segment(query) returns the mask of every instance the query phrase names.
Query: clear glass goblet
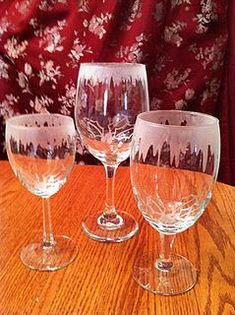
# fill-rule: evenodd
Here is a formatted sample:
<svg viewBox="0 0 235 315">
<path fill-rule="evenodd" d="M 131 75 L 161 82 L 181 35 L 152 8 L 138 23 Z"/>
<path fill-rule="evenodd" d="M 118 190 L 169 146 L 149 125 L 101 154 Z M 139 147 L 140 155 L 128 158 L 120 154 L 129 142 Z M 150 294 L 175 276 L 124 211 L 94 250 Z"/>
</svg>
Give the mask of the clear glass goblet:
<svg viewBox="0 0 235 315">
<path fill-rule="evenodd" d="M 77 252 L 77 248 L 74 242 L 69 237 L 62 235 L 54 235 L 51 220 L 49 198 L 56 193 L 65 183 L 67 178 L 71 171 L 74 164 L 75 152 L 75 140 L 76 132 L 73 119 L 69 117 L 56 114 L 29 114 L 27 115 L 17 116 L 7 120 L 6 125 L 6 142 L 8 158 L 12 168 L 15 174 L 23 185 L 33 194 L 42 198 L 43 204 L 43 237 L 41 242 L 29 244 L 22 249 L 20 256 L 23 263 L 28 267 L 32 269 L 44 271 L 52 271 L 60 269 L 66 266 L 75 259 Z"/>
<path fill-rule="evenodd" d="M 117 211 L 114 202 L 114 181 L 116 169 L 120 163 L 129 157 L 130 151 L 130 145 L 135 121 L 138 114 L 149 109 L 147 78 L 145 66 L 141 64 L 113 63 L 86 63 L 81 65 L 78 78 L 77 89 L 77 95 L 75 109 L 75 119 L 79 133 L 84 144 L 91 154 L 101 161 L 105 168 L 106 176 L 106 199 L 105 206 L 103 211 L 86 217 L 82 224 L 84 232 L 90 237 L 98 241 L 120 242 L 131 238 L 138 230 L 138 224 L 131 215 L 123 211 Z"/>
<path fill-rule="evenodd" d="M 140 286 L 154 293 L 162 295 L 174 295 L 188 291 L 194 286 L 197 280 L 197 272 L 192 263 L 182 256 L 173 253 L 173 244 L 176 234 L 185 230 L 194 224 L 203 213 L 212 196 L 212 190 L 217 177 L 220 157 L 220 139 L 219 122 L 215 117 L 193 112 L 160 110 L 140 114 L 137 119 L 134 131 L 131 153 L 131 179 L 134 195 L 143 216 L 150 225 L 160 233 L 160 252 L 157 259 L 157 254 L 153 252 L 145 253 L 135 261 L 133 269 L 134 278 Z"/>
</svg>

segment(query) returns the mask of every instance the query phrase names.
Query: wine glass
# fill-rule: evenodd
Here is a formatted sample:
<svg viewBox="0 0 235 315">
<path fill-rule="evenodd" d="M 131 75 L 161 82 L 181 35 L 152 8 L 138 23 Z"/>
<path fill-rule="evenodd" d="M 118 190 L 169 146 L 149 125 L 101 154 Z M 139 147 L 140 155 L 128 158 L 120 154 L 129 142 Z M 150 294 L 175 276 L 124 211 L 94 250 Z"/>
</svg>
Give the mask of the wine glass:
<svg viewBox="0 0 235 315">
<path fill-rule="evenodd" d="M 77 250 L 75 243 L 69 237 L 62 235 L 54 236 L 51 222 L 49 198 L 56 193 L 65 183 L 67 178 L 71 171 L 74 164 L 75 152 L 75 140 L 76 132 L 73 119 L 69 117 L 57 114 L 29 114 L 12 117 L 6 121 L 6 144 L 9 161 L 15 174 L 26 189 L 32 193 L 42 198 L 43 204 L 43 234 L 42 241 L 37 243 L 32 243 L 22 248 L 20 256 L 22 261 L 28 268 L 44 271 L 52 271 L 60 269 L 66 266 L 76 258 Z"/>
<path fill-rule="evenodd" d="M 82 224 L 83 231 L 91 238 L 98 241 L 119 242 L 129 239 L 138 231 L 139 225 L 131 215 L 123 211 L 117 211 L 114 202 L 114 180 L 117 167 L 123 161 L 129 157 L 130 151 L 130 144 L 132 137 L 134 125 L 137 116 L 140 112 L 147 111 L 149 107 L 147 80 L 145 65 L 139 64 L 117 63 L 86 63 L 81 65 L 78 78 L 76 103 L 75 108 L 75 119 L 79 133 L 84 144 L 91 154 L 101 161 L 104 166 L 106 175 L 106 198 L 104 210 L 98 213 L 86 217 Z"/>
<path fill-rule="evenodd" d="M 153 252 L 145 253 L 135 261 L 133 269 L 134 278 L 140 286 L 154 293 L 162 295 L 174 295 L 188 291 L 194 286 L 197 280 L 197 272 L 192 263 L 182 256 L 173 253 L 173 244 L 176 234 L 185 230 L 194 224 L 203 213 L 212 196 L 212 190 L 217 177 L 220 157 L 220 138 L 219 123 L 217 119 L 209 115 L 193 112 L 170 110 L 160 110 L 140 114 L 137 119 L 134 131 L 131 153 L 131 180 L 134 194 L 141 212 L 147 222 L 160 233 L 160 253 L 157 259 L 157 254 Z"/>
</svg>

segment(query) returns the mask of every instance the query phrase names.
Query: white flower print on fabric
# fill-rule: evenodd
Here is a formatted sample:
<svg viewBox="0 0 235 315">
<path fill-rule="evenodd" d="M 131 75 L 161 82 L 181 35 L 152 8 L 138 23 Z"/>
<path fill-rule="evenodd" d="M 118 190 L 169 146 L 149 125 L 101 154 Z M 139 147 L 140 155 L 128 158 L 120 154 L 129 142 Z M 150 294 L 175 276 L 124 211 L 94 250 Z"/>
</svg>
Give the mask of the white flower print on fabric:
<svg viewBox="0 0 235 315">
<path fill-rule="evenodd" d="M 197 24 L 196 33 L 200 34 L 204 33 L 208 31 L 208 26 L 211 21 L 217 20 L 218 17 L 217 12 L 216 3 L 212 0 L 201 0 L 200 5 L 201 3 L 201 13 L 196 15 L 196 16 L 193 20 L 197 22 Z"/>
<path fill-rule="evenodd" d="M 13 36 L 12 38 L 8 39 L 4 47 L 5 48 L 7 53 L 10 58 L 17 59 L 20 57 L 24 57 L 26 54 L 26 52 L 25 51 L 28 45 L 28 43 L 26 40 L 21 42 L 17 42 L 19 41 Z"/>
<path fill-rule="evenodd" d="M 28 92 L 30 92 L 29 87 L 29 81 L 27 76 L 22 72 L 18 72 L 18 78 L 16 79 L 19 85 L 22 89 L 22 91 L 23 93 Z"/>
<path fill-rule="evenodd" d="M 80 0 L 78 6 L 79 7 L 78 12 L 84 12 L 89 13 L 90 11 L 89 0 Z"/>
<path fill-rule="evenodd" d="M 171 0 L 171 5 L 173 8 L 179 5 L 186 4 L 191 4 L 191 0 Z"/>
<path fill-rule="evenodd" d="M 53 60 L 49 60 L 45 61 L 41 59 L 42 57 L 40 56 L 40 65 L 42 70 L 39 71 L 38 75 L 40 79 L 39 85 L 41 86 L 46 82 L 50 82 L 50 81 L 55 84 L 52 85 L 53 90 L 54 89 L 56 88 L 57 80 L 61 75 L 60 68 L 60 66 L 55 66 Z"/>
<path fill-rule="evenodd" d="M 130 9 L 125 12 L 123 17 L 122 20 L 125 21 L 121 24 L 120 29 L 121 30 L 130 30 L 134 21 L 142 17 L 141 8 L 142 10 L 142 5 L 140 0 L 136 0 L 130 8 Z"/>
<path fill-rule="evenodd" d="M 60 31 L 67 25 L 66 20 L 62 20 L 57 22 L 57 26 L 50 27 L 46 27 L 44 31 L 43 32 L 42 38 L 39 42 L 39 47 L 44 47 L 44 50 L 49 52 L 52 53 L 58 51 L 63 51 L 64 47 L 63 47 L 62 43 L 65 39 L 65 37 L 62 37 Z M 35 31 L 35 36 L 39 35 L 38 32 L 40 32 L 40 29 L 39 31 Z"/>
<path fill-rule="evenodd" d="M 18 112 L 22 114 L 29 112 L 55 112 L 73 116 L 74 105 L 76 94 L 76 81 L 78 69 L 81 62 L 105 61 L 106 56 L 111 62 L 135 62 L 146 63 L 151 80 L 149 81 L 151 109 L 164 109 L 169 107 L 181 109 L 186 109 L 191 103 L 206 112 L 214 108 L 219 89 L 227 37 L 227 32 L 225 23 L 226 15 L 226 3 L 219 0 L 197 0 L 196 6 L 192 0 L 159 0 L 155 1 L 133 0 L 129 1 L 123 0 L 73 0 L 7 0 L 0 0 L 0 6 L 4 6 L 6 10 L 0 8 L 0 42 L 1 46 L 0 65 L 0 78 L 2 90 L 2 96 L 0 100 L 0 115 L 9 116 Z M 0 143 L 4 143 L 3 128 L 3 116 L 0 116 Z M 181 56 L 180 50 L 182 50 L 182 64 L 178 64 L 175 59 Z M 78 152 L 82 155 L 86 152 L 81 143 Z M 113 25 L 114 21 L 119 21 L 119 25 Z M 103 49 L 101 55 L 98 47 Z M 203 84 L 198 87 L 199 80 Z"/>
<path fill-rule="evenodd" d="M 153 97 L 151 101 L 151 109 L 161 109 L 162 101 L 162 100 L 156 97 Z"/>
<path fill-rule="evenodd" d="M 60 109 L 60 113 L 65 115 L 69 115 L 73 113 L 75 104 L 76 92 L 76 88 L 74 83 L 72 82 L 69 83 L 71 84 L 66 84 L 65 89 L 65 95 L 59 97 L 58 99 L 62 104 L 61 108 Z"/>
<path fill-rule="evenodd" d="M 183 39 L 180 35 L 180 33 L 185 27 L 186 29 L 187 23 L 180 21 L 174 21 L 171 26 L 169 26 L 165 27 L 164 34 L 164 38 L 166 42 L 171 43 L 177 46 L 178 47 L 180 47 L 181 43 L 182 43 Z"/>
<path fill-rule="evenodd" d="M 0 116 L 1 116 L 6 120 L 14 115 L 13 107 L 18 103 L 19 97 L 12 94 L 7 94 L 2 102 L 0 102 Z"/>
<path fill-rule="evenodd" d="M 195 94 L 195 90 L 190 88 L 188 88 L 185 92 L 185 100 L 191 100 L 193 98 Z"/>
<path fill-rule="evenodd" d="M 1 19 L 0 22 L 0 39 L 1 41 L 1 36 L 8 31 L 9 25 L 10 27 L 10 23 L 5 17 Z"/>
<path fill-rule="evenodd" d="M 136 42 L 131 46 L 120 46 L 120 47 L 119 51 L 115 54 L 116 57 L 121 59 L 127 62 L 140 62 L 143 58 L 143 53 L 141 49 L 142 45 L 143 47 L 143 42 L 147 42 L 148 41 L 150 37 L 145 35 L 142 33 L 138 36 L 136 36 Z"/>
<path fill-rule="evenodd" d="M 216 101 L 220 86 L 220 80 L 217 78 L 213 78 L 212 80 L 208 81 L 206 81 L 206 88 L 203 92 L 202 94 L 202 98 L 201 105 L 202 105 L 210 98 L 214 98 Z"/>
<path fill-rule="evenodd" d="M 214 44 L 210 47 L 209 46 L 205 47 L 197 47 L 196 43 L 192 44 L 189 48 L 189 51 L 193 52 L 196 60 L 201 61 L 201 63 L 203 67 L 203 69 L 207 69 L 210 64 L 210 70 L 217 70 L 223 66 L 224 58 L 224 44 L 227 39 L 223 36 L 222 35 L 218 37 L 215 40 Z"/>
<path fill-rule="evenodd" d="M 182 99 L 181 99 L 175 102 L 175 109 L 179 110 L 186 109 L 187 105 L 186 101 Z"/>
<path fill-rule="evenodd" d="M 35 29 L 38 27 L 38 23 L 37 18 L 31 18 L 29 21 L 29 25 L 30 25 Z"/>
<path fill-rule="evenodd" d="M 188 83 L 187 82 L 187 78 L 188 78 L 191 71 L 191 69 L 190 68 L 186 68 L 184 71 L 180 71 L 174 68 L 171 73 L 168 73 L 166 79 L 164 80 L 164 84 L 165 84 L 168 90 L 172 90 L 177 88 L 182 84 Z"/>
<path fill-rule="evenodd" d="M 35 97 L 34 101 L 30 100 L 29 105 L 33 108 L 35 112 L 40 113 L 49 113 L 47 108 L 55 102 L 52 99 L 45 95 L 41 95 L 40 97 L 38 96 Z"/>
<path fill-rule="evenodd" d="M 85 19 L 83 22 L 83 26 L 87 28 L 90 32 L 99 37 L 101 40 L 106 32 L 104 25 L 104 24 L 108 24 L 108 23 L 113 17 L 114 16 L 110 13 L 101 13 L 100 17 L 93 15 L 90 21 L 89 21 Z"/>
<path fill-rule="evenodd" d="M 92 54 L 93 52 L 91 48 L 92 47 L 87 47 L 87 45 L 80 42 L 79 38 L 76 36 L 78 36 L 78 32 L 76 31 L 74 31 L 75 39 L 73 43 L 73 46 L 68 55 L 68 56 L 71 60 L 71 61 L 66 63 L 67 68 L 68 67 L 72 66 L 73 67 L 78 67 L 79 65 L 78 60 L 79 62 L 80 58 L 84 56 L 84 53 L 87 53 Z"/>
<path fill-rule="evenodd" d="M 23 15 L 27 14 L 30 9 L 30 7 L 33 2 L 33 0 L 26 0 L 24 1 L 16 2 L 15 7 L 20 14 Z"/>
<path fill-rule="evenodd" d="M 153 13 L 154 19 L 157 20 L 155 21 L 159 23 L 163 22 L 163 17 L 165 10 L 164 11 L 164 6 L 163 2 L 160 2 L 156 4 L 155 8 L 155 12 Z"/>
<path fill-rule="evenodd" d="M 32 74 L 32 68 L 30 64 L 26 63 L 25 63 L 24 67 L 24 71 L 26 75 L 31 76 Z"/>
<path fill-rule="evenodd" d="M 18 72 L 18 78 L 16 79 L 19 85 L 22 89 L 22 93 L 27 93 L 25 92 L 32 93 L 30 92 L 29 83 L 29 79 L 33 76 L 32 72 L 32 68 L 30 64 L 26 63 L 25 62 L 24 68 L 24 72 Z"/>
<path fill-rule="evenodd" d="M 165 67 L 167 63 L 168 63 L 168 64 L 173 62 L 173 60 L 168 56 L 162 56 L 158 54 L 156 54 L 156 63 L 154 64 L 153 71 L 156 72 L 160 73 Z"/>
<path fill-rule="evenodd" d="M 176 101 L 175 102 L 175 109 L 180 110 L 186 110 L 187 108 L 187 101 L 189 101 L 194 97 L 195 93 L 194 89 L 188 88 L 185 92 L 185 99 L 180 99 Z"/>
<path fill-rule="evenodd" d="M 51 11 L 56 3 L 58 3 L 67 4 L 67 0 L 42 0 L 39 5 L 39 9 L 43 11 Z"/>
<path fill-rule="evenodd" d="M 4 79 L 9 79 L 8 70 L 9 66 L 8 65 L 1 57 L 0 55 L 0 80 L 1 78 Z"/>
</svg>

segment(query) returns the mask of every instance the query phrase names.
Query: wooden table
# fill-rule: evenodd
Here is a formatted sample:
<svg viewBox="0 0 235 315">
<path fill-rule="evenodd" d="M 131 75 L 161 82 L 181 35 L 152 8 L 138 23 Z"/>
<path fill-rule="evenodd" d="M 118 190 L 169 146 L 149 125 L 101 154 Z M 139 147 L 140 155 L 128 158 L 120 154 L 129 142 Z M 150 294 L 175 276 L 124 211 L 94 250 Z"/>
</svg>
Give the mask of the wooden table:
<svg viewBox="0 0 235 315">
<path fill-rule="evenodd" d="M 156 296 L 138 286 L 132 277 L 132 268 L 135 258 L 147 250 L 157 250 L 159 242 L 158 233 L 151 228 L 142 218 L 134 201 L 131 188 L 128 168 L 119 168 L 117 173 L 116 190 L 116 203 L 118 207 L 126 210 L 134 215 L 140 223 L 140 233 L 130 240 L 119 244 L 111 243 L 99 243 L 87 238 L 81 230 L 81 222 L 85 215 L 102 209 L 104 201 L 105 184 L 104 171 L 102 167 L 94 166 L 76 166 L 73 171 L 67 183 L 58 194 L 52 197 L 52 220 L 55 232 L 62 233 L 72 236 L 79 246 L 79 254 L 76 260 L 65 269 L 55 272 L 38 272 L 27 269 L 20 261 L 19 254 L 21 247 L 34 239 L 36 235 L 41 233 L 42 226 L 41 200 L 24 189 L 13 174 L 8 163 L 0 161 L 0 314 L 43 314 L 55 314 L 110 315 L 115 314 L 132 315 L 136 314 L 165 315 L 194 315 L 201 314 L 210 315 L 235 314 L 235 188 L 220 183 L 216 185 L 213 198 L 204 214 L 195 225 L 185 232 L 178 235 L 175 244 L 175 251 L 186 256 L 195 264 L 200 273 L 199 280 L 196 286 L 189 292 L 180 296 L 168 297 Z"/>
</svg>

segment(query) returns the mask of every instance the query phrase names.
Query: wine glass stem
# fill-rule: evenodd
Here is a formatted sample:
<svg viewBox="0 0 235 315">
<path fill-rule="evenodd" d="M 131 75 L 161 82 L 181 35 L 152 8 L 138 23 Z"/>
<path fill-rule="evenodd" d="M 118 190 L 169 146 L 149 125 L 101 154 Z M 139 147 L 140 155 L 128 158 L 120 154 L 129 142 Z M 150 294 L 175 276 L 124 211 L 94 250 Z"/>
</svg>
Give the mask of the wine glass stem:
<svg viewBox="0 0 235 315">
<path fill-rule="evenodd" d="M 52 226 L 51 219 L 50 206 L 50 202 L 49 198 L 44 198 L 42 199 L 43 207 L 43 247 L 49 247 L 54 246 L 55 242 L 54 239 Z"/>
<path fill-rule="evenodd" d="M 106 179 L 106 198 L 105 205 L 104 216 L 108 218 L 108 217 L 112 217 L 116 216 L 116 211 L 114 203 L 114 194 L 115 176 L 117 168 L 117 165 L 113 165 L 115 166 L 105 164 L 104 167 L 105 167 Z"/>
<path fill-rule="evenodd" d="M 160 233 L 160 254 L 159 258 L 156 262 L 156 266 L 159 270 L 167 272 L 168 271 L 172 268 L 173 264 L 171 260 L 171 256 L 174 242 L 175 238 L 175 234 L 171 235 L 167 235 L 162 233 Z"/>
</svg>

